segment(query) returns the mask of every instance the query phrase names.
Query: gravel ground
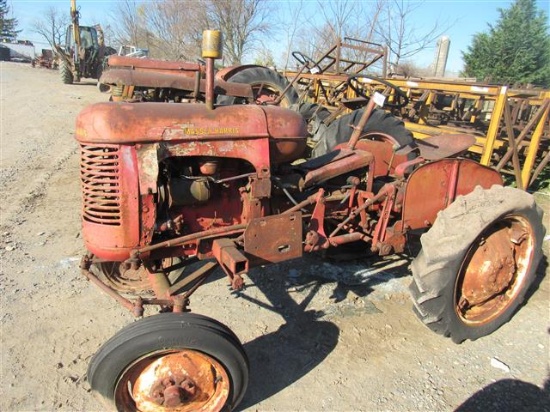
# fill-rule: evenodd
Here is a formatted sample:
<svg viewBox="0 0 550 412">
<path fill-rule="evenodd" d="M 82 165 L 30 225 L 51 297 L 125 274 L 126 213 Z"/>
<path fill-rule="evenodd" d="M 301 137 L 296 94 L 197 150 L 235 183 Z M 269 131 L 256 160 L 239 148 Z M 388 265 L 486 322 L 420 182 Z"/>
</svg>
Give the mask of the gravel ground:
<svg viewBox="0 0 550 412">
<path fill-rule="evenodd" d="M 530 299 L 511 321 L 488 337 L 458 345 L 429 331 L 413 314 L 407 290 L 409 260 L 406 256 L 380 261 L 355 261 L 337 262 L 310 255 L 300 260 L 252 270 L 243 293 L 232 294 L 220 272 L 191 299 L 191 310 L 225 322 L 239 336 L 251 361 L 251 381 L 239 411 L 491 411 L 550 410 L 549 331 L 550 277 L 546 258 L 539 267 L 539 279 Z M 84 251 L 79 233 L 80 202 L 77 147 L 73 137 L 75 115 L 89 103 L 106 100 L 92 82 L 76 85 L 62 85 L 56 72 L 20 64 L 0 62 L 1 75 L 0 260 L 0 292 L 1 358 L 0 411 L 101 411 L 104 407 L 91 395 L 85 372 L 91 356 L 107 339 L 134 319 L 130 314 L 91 285 L 79 273 L 78 262 Z M 550 196 L 541 194 L 535 198 L 547 213 L 544 223 L 549 227 Z M 549 256 L 549 240 L 544 241 L 545 256 Z"/>
</svg>

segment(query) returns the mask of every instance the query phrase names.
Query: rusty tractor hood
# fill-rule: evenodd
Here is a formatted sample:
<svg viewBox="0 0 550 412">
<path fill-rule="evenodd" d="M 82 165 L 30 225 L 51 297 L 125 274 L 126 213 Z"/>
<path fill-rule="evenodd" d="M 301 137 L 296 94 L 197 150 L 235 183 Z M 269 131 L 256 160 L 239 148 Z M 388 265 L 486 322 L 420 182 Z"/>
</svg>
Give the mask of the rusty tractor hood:
<svg viewBox="0 0 550 412">
<path fill-rule="evenodd" d="M 204 105 L 198 104 L 109 102 L 91 105 L 81 111 L 76 120 L 76 138 L 80 143 L 91 144 L 127 144 L 166 141 L 188 141 L 202 139 L 241 139 L 267 137 L 277 139 L 287 139 L 305 138 L 307 133 L 304 121 L 298 113 L 284 108 L 269 106 L 245 105 L 223 106 L 210 110 Z"/>
<path fill-rule="evenodd" d="M 117 69 L 111 69 L 104 71 L 99 82 L 109 85 L 120 85 L 150 88 L 171 88 L 181 90 L 192 91 L 197 88 L 202 93 L 206 93 L 206 80 L 200 78 L 197 86 L 197 79 L 185 75 L 184 72 L 180 73 L 169 73 L 145 71 L 140 71 L 129 68 Z M 214 85 L 214 93 L 224 95 L 247 98 L 252 100 L 254 96 L 252 88 L 249 84 L 232 83 L 221 80 L 215 80 Z"/>
<path fill-rule="evenodd" d="M 185 77 L 194 77 L 196 72 L 204 73 L 205 69 L 205 65 L 196 63 L 179 61 L 168 61 L 148 58 L 146 59 L 133 57 L 114 55 L 108 56 L 108 68 L 116 67 L 120 68 L 123 67 L 138 71 L 143 71 L 171 73 L 175 73 Z"/>
</svg>

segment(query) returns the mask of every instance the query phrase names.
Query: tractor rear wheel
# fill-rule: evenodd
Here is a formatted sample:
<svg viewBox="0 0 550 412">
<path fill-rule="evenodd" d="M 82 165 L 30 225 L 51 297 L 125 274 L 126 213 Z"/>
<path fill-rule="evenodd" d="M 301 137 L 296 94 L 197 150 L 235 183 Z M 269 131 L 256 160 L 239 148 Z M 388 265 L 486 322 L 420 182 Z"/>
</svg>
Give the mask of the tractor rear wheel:
<svg viewBox="0 0 550 412">
<path fill-rule="evenodd" d="M 233 83 L 242 83 L 251 85 L 254 93 L 256 103 L 259 104 L 276 100 L 282 93 L 289 83 L 285 78 L 276 71 L 265 67 L 253 67 L 240 70 L 226 81 Z M 280 104 L 281 107 L 288 107 L 298 101 L 298 95 L 293 86 L 286 93 Z M 217 104 L 222 105 L 242 104 L 244 99 L 231 96 L 221 95 L 217 97 Z"/>
<path fill-rule="evenodd" d="M 331 114 L 329 110 L 324 107 L 317 104 L 311 103 L 304 103 L 296 104 L 290 107 L 291 109 L 300 113 L 306 122 L 308 126 L 308 133 L 313 136 L 320 130 L 320 128 L 326 127 L 322 122 Z"/>
<path fill-rule="evenodd" d="M 360 109 L 352 112 L 337 119 L 324 129 L 320 129 L 316 136 L 312 139 L 317 143 L 312 153 L 314 157 L 318 157 L 328 153 L 334 149 L 338 145 L 348 142 L 353 132 L 352 125 L 357 125 L 365 109 Z M 372 139 L 378 134 L 387 135 L 391 136 L 400 148 L 410 146 L 411 148 L 415 147 L 414 139 L 411 132 L 406 129 L 403 122 L 399 119 L 381 109 L 377 109 L 372 112 L 363 130 L 363 135 L 370 135 Z M 414 157 L 414 153 L 410 152 L 410 156 Z"/>
<path fill-rule="evenodd" d="M 65 84 L 72 84 L 74 80 L 72 71 L 66 61 L 62 60 L 60 60 L 59 69 L 60 77 L 64 85 Z"/>
<path fill-rule="evenodd" d="M 143 319 L 124 328 L 103 345 L 93 357 L 88 368 L 88 380 L 93 391 L 101 396 L 112 407 L 119 411 L 172 411 L 187 412 L 196 411 L 211 412 L 234 408 L 241 400 L 245 393 L 248 381 L 248 359 L 238 338 L 224 325 L 210 318 L 190 313 L 164 313 Z"/>
<path fill-rule="evenodd" d="M 495 186 L 488 190 L 478 187 L 470 194 L 458 197 L 454 203 L 439 213 L 433 227 L 421 237 L 422 250 L 412 265 L 413 279 L 410 288 L 416 314 L 430 329 L 459 343 L 467 339 L 474 340 L 492 333 L 510 319 L 523 301 L 526 293 L 534 281 L 537 268 L 542 253 L 541 249 L 544 233 L 542 222 L 542 212 L 530 194 L 514 188 Z"/>
</svg>

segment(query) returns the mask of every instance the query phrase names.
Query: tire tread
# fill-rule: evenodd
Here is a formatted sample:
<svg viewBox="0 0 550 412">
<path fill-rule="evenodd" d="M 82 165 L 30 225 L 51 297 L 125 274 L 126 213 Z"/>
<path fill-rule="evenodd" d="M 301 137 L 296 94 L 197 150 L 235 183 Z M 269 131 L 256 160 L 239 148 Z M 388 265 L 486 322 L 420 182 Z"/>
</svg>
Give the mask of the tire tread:
<svg viewBox="0 0 550 412">
<path fill-rule="evenodd" d="M 422 250 L 411 265 L 413 276 L 409 289 L 414 305 L 414 311 L 424 324 L 435 332 L 451 338 L 457 343 L 469 339 L 473 340 L 491 333 L 509 320 L 524 300 L 524 296 L 533 281 L 537 266 L 541 256 L 541 247 L 544 230 L 542 223 L 542 211 L 536 204 L 533 197 L 527 193 L 516 189 L 496 185 L 489 189 L 477 188 L 468 195 L 460 196 L 447 208 L 439 212 L 436 221 L 431 229 L 421 237 Z M 496 220 L 513 211 L 529 216 L 535 235 L 533 260 L 531 264 L 529 278 L 513 303 L 498 317 L 482 327 L 477 328 L 464 326 L 454 312 L 454 281 L 460 267 L 451 268 L 453 262 L 457 266 L 472 244 L 483 230 Z"/>
</svg>

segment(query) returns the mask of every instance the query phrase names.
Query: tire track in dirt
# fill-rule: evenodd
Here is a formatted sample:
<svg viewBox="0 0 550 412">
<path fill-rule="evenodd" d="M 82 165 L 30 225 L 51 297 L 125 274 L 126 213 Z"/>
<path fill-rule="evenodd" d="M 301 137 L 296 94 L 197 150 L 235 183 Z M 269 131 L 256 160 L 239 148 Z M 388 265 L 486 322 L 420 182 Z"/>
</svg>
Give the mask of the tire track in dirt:
<svg viewBox="0 0 550 412">
<path fill-rule="evenodd" d="M 34 69 L 28 65 L 9 63 L 2 63 L 1 91 L 2 109 L 1 128 L 0 198 L 5 199 L 0 205 L 0 227 L 5 227 L 11 224 L 20 224 L 26 214 L 32 213 L 54 175 L 65 170 L 69 161 L 76 155 L 78 147 L 72 136 L 76 114 L 89 103 L 106 100 L 105 95 L 101 95 L 92 84 L 76 85 L 61 85 L 57 72 L 43 69 Z M 8 104 L 16 94 L 18 101 L 25 101 L 29 104 Z M 74 174 L 76 180 L 79 174 Z"/>
<path fill-rule="evenodd" d="M 34 179 L 30 185 L 26 185 L 23 191 L 13 190 L 3 188 L 0 192 L 3 198 L 6 198 L 7 193 L 16 193 L 16 195 L 11 197 L 10 201 L 6 203 L 6 207 L 1 209 L 2 219 L 1 228 L 13 224 L 20 224 L 25 218 L 25 214 L 32 213 L 37 203 L 44 195 L 47 189 L 47 184 L 56 173 L 60 172 L 67 163 L 71 157 L 76 155 L 78 148 L 76 145 L 57 159 L 52 167 L 48 167 L 48 170 L 40 174 Z M 20 187 L 19 181 L 15 181 L 10 187 L 15 185 Z"/>
<path fill-rule="evenodd" d="M 527 304 L 511 321 L 489 337 L 457 345 L 431 332 L 415 318 L 405 292 L 408 281 L 405 261 L 387 275 L 383 273 L 363 284 L 364 277 L 383 267 L 361 260 L 356 265 L 322 261 L 317 255 L 252 270 L 246 281 L 248 287 L 238 295 L 230 293 L 225 276 L 216 274 L 192 296 L 191 310 L 217 319 L 231 328 L 240 337 L 251 360 L 251 377 L 248 391 L 239 411 L 329 410 L 334 411 L 365 410 L 453 410 L 477 392 L 504 378 L 540 387 L 548 376 L 548 298 L 550 294 L 550 272 Z M 91 393 L 85 375 L 90 357 L 106 341 L 134 317 L 84 279 L 78 269 L 78 258 L 84 251 L 79 232 L 78 156 L 74 154 L 74 118 L 83 105 L 104 99 L 93 87 L 60 85 L 57 73 L 10 64 L 5 76 L 16 80 L 16 84 L 2 84 L 2 91 L 10 90 L 1 100 L 5 106 L 0 171 L 0 205 L 13 223 L 0 233 L 0 345 L 3 351 L 0 366 L 0 411 L 105 411 Z M 510 373 L 494 368 L 490 362 L 495 357 L 510 367 Z M 344 277 L 359 284 L 350 287 L 337 281 Z M 318 273 L 324 272 L 326 280 L 319 280 Z"/>
</svg>

